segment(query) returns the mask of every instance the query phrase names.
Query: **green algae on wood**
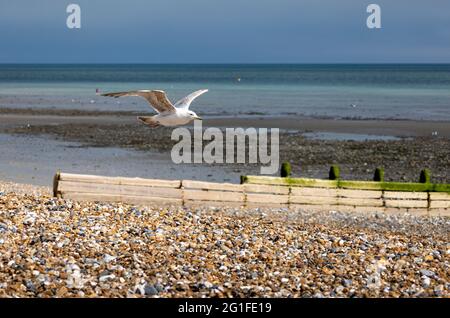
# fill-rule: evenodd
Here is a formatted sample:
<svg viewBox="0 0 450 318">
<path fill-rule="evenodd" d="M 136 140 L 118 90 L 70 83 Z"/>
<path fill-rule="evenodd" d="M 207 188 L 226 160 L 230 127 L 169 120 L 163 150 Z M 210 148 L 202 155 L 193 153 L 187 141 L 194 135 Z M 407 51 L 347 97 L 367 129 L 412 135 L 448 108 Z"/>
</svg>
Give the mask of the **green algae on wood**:
<svg viewBox="0 0 450 318">
<path fill-rule="evenodd" d="M 284 178 L 289 177 L 291 174 L 291 166 L 289 162 L 283 162 L 281 166 L 280 176 Z"/>
<path fill-rule="evenodd" d="M 349 189 L 372 190 L 401 191 L 423 192 L 427 191 L 432 192 L 445 192 L 450 193 L 450 184 L 415 183 L 391 182 L 362 181 L 344 180 L 328 180 L 304 178 L 288 178 L 261 176 L 245 176 L 243 183 L 248 183 L 272 185 L 297 186 L 324 188 L 342 188 Z"/>
</svg>

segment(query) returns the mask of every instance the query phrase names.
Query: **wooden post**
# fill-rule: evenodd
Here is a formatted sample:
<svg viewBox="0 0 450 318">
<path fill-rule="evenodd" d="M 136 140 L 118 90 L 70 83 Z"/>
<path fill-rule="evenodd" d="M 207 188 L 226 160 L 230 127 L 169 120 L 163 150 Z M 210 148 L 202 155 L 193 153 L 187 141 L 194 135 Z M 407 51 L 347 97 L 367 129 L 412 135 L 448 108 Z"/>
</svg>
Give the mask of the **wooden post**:
<svg viewBox="0 0 450 318">
<path fill-rule="evenodd" d="M 340 171 L 339 166 L 336 165 L 332 165 L 330 168 L 329 175 L 329 180 L 338 180 L 340 177 Z"/>
<path fill-rule="evenodd" d="M 377 182 L 383 182 L 384 180 L 384 168 L 380 167 L 379 167 L 375 169 L 374 178 L 373 180 Z"/>
<path fill-rule="evenodd" d="M 429 169 L 423 169 L 420 174 L 419 182 L 422 183 L 430 183 L 431 179 L 431 174 Z"/>
<path fill-rule="evenodd" d="M 60 197 L 58 193 L 58 186 L 60 178 L 60 170 L 59 172 L 58 170 L 53 179 L 53 196 L 57 198 Z"/>
<path fill-rule="evenodd" d="M 283 177 L 289 177 L 291 174 L 291 166 L 289 162 L 283 162 L 281 168 L 280 176 Z"/>
</svg>

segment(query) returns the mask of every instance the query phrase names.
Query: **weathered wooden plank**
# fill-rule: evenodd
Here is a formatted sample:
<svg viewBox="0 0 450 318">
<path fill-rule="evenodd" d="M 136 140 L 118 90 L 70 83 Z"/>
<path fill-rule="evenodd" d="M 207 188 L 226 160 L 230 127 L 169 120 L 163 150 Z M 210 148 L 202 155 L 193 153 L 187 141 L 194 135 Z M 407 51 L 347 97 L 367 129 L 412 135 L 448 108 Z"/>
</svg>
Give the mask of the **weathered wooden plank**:
<svg viewBox="0 0 450 318">
<path fill-rule="evenodd" d="M 291 195 L 296 196 L 304 196 L 325 197 L 337 197 L 337 190 L 339 189 L 331 188 L 318 188 L 298 187 L 292 187 L 291 190 Z"/>
<path fill-rule="evenodd" d="M 428 198 L 428 193 L 426 192 L 407 192 L 389 191 L 385 191 L 384 194 L 384 198 L 387 199 L 406 199 L 413 200 L 411 199 L 418 200 L 427 200 Z"/>
<path fill-rule="evenodd" d="M 262 193 L 277 194 L 288 195 L 290 191 L 289 187 L 285 186 L 268 185 L 252 184 L 243 184 L 244 190 L 247 193 Z"/>
<path fill-rule="evenodd" d="M 403 208 L 395 207 L 385 207 L 385 213 L 392 214 L 403 214 L 407 213 L 408 209 L 404 207 Z"/>
<path fill-rule="evenodd" d="M 385 207 L 381 206 L 353 206 L 354 209 L 353 212 L 364 213 L 384 213 L 385 211 Z"/>
<path fill-rule="evenodd" d="M 251 202 L 246 202 L 245 207 L 249 209 L 254 208 L 259 208 L 263 207 L 266 208 L 283 209 L 281 208 L 288 209 L 289 207 L 289 205 L 285 203 L 265 203 L 262 205 L 261 203 Z"/>
<path fill-rule="evenodd" d="M 293 210 L 301 210 L 315 212 L 331 211 L 350 212 L 367 213 L 380 212 L 384 212 L 385 208 L 383 207 L 367 207 L 363 206 L 359 207 L 344 205 L 319 205 L 297 204 L 291 204 L 290 207 Z"/>
<path fill-rule="evenodd" d="M 449 193 L 439 192 L 441 193 L 435 192 L 430 192 L 430 199 L 431 201 L 435 200 L 442 201 L 450 201 L 450 195 Z"/>
<path fill-rule="evenodd" d="M 245 197 L 243 193 L 235 192 L 213 191 L 215 190 L 208 191 L 202 190 L 198 190 L 182 189 L 184 201 L 185 200 L 210 201 L 217 201 L 240 202 L 244 202 L 244 197 Z"/>
<path fill-rule="evenodd" d="M 338 198 L 338 201 L 337 201 L 339 205 L 343 205 L 361 207 L 381 207 L 384 205 L 382 199 L 358 198 Z"/>
<path fill-rule="evenodd" d="M 337 195 L 341 197 L 350 198 L 362 198 L 373 199 L 377 199 L 382 197 L 382 191 L 371 190 L 367 190 L 347 189 L 338 189 L 337 191 Z"/>
<path fill-rule="evenodd" d="M 189 180 L 182 180 L 181 182 L 182 186 L 186 189 L 197 189 L 225 191 L 242 192 L 243 190 L 243 185 L 238 184 L 224 183 L 216 183 L 199 181 Z"/>
<path fill-rule="evenodd" d="M 401 200 L 389 199 L 385 199 L 385 206 L 387 207 L 410 208 L 427 208 L 428 206 L 428 201 L 426 200 Z"/>
<path fill-rule="evenodd" d="M 392 191 L 421 192 L 431 191 L 435 191 L 439 190 L 442 191 L 446 189 L 445 184 L 444 186 L 433 184 L 419 183 L 397 182 L 386 182 L 364 181 L 340 180 L 339 181 L 338 185 L 340 188 L 353 189 L 379 190 Z"/>
<path fill-rule="evenodd" d="M 450 217 L 450 209 L 442 208 L 438 208 L 440 209 L 429 209 L 429 215 L 432 216 L 441 216 Z"/>
<path fill-rule="evenodd" d="M 267 194 L 261 194 L 247 193 L 246 196 L 246 201 L 249 202 L 254 202 L 263 204 L 267 203 L 288 204 L 289 200 L 289 196 L 287 195 Z"/>
<path fill-rule="evenodd" d="M 407 209 L 408 213 L 416 215 L 425 216 L 426 216 L 430 215 L 429 211 L 430 211 L 429 209 L 425 208 L 409 208 Z"/>
<path fill-rule="evenodd" d="M 400 207 L 402 208 L 396 207 L 388 207 L 390 208 L 385 208 L 385 213 L 392 214 L 404 215 L 405 213 L 423 216 L 429 216 L 430 214 L 428 209 L 426 208 L 412 208 Z"/>
<path fill-rule="evenodd" d="M 110 202 L 119 202 L 140 205 L 164 204 L 177 205 L 182 205 L 182 199 L 166 198 L 156 197 L 140 196 L 118 195 L 107 194 L 87 193 L 75 193 L 69 192 L 67 193 L 63 193 L 62 196 L 63 198 L 78 201 L 87 201 Z"/>
<path fill-rule="evenodd" d="M 436 200 L 432 200 L 430 203 L 430 207 L 431 209 L 438 208 L 450 208 L 450 201 L 444 201 Z"/>
<path fill-rule="evenodd" d="M 209 208 L 231 207 L 235 207 L 239 208 L 240 207 L 244 207 L 244 202 L 232 202 L 228 201 L 224 202 L 218 201 L 208 201 L 188 200 L 184 200 L 184 206 L 189 207 L 204 207 L 205 205 Z"/>
<path fill-rule="evenodd" d="M 181 180 L 170 180 L 150 179 L 136 178 L 114 177 L 101 176 L 89 175 L 85 175 L 64 173 L 60 173 L 59 181 L 74 181 L 90 183 L 113 184 L 132 185 L 151 186 L 158 187 L 162 187 L 181 188 Z"/>
<path fill-rule="evenodd" d="M 133 185 L 101 184 L 90 183 L 71 181 L 59 181 L 59 191 L 63 193 L 69 192 L 92 193 L 98 193 L 118 195 L 143 196 L 177 198 L 182 199 L 182 194 L 181 189 L 174 188 L 160 187 L 137 186 Z"/>
<path fill-rule="evenodd" d="M 309 211 L 314 212 L 333 211 L 337 211 L 336 209 L 337 205 L 328 205 L 322 204 L 324 205 L 307 204 L 303 204 L 291 203 L 290 202 L 289 207 L 292 211 Z"/>
<path fill-rule="evenodd" d="M 413 192 L 424 192 L 428 191 L 437 192 L 450 193 L 450 184 L 413 183 L 397 182 L 386 182 L 364 181 L 342 180 L 327 180 L 303 178 L 285 178 L 261 176 L 242 176 L 241 179 L 243 183 L 265 184 L 282 185 L 294 187 L 298 186 L 303 187 L 314 187 L 331 188 L 335 187 L 347 189 L 372 190 L 400 191 Z"/>
<path fill-rule="evenodd" d="M 339 180 L 338 183 L 338 187 L 341 188 L 345 189 L 366 190 L 378 190 L 382 191 L 383 187 L 382 183 L 373 181 L 361 181 L 343 180 Z"/>
<path fill-rule="evenodd" d="M 291 204 L 302 204 L 323 205 L 338 205 L 338 198 L 336 197 L 323 197 L 303 196 L 295 196 L 291 195 L 289 199 Z"/>
<path fill-rule="evenodd" d="M 285 178 L 277 177 L 255 176 L 245 176 L 243 179 L 244 183 L 261 184 L 274 185 L 278 185 L 296 187 L 315 187 L 330 188 L 337 187 L 337 181 L 333 180 L 312 179 L 304 178 Z"/>
</svg>

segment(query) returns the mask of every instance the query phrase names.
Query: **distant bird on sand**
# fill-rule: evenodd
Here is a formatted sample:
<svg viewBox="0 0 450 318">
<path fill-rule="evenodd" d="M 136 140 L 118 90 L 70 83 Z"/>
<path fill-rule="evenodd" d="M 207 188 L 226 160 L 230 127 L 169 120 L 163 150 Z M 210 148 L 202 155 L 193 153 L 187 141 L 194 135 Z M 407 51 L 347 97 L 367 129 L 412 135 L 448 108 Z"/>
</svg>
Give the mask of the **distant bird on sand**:
<svg viewBox="0 0 450 318">
<path fill-rule="evenodd" d="M 193 92 L 180 100 L 173 105 L 168 99 L 165 92 L 161 90 L 143 90 L 123 92 L 101 94 L 101 96 L 106 96 L 118 98 L 124 96 L 139 96 L 145 98 L 149 103 L 158 113 L 156 116 L 142 116 L 138 117 L 138 120 L 147 125 L 153 128 L 161 126 L 177 126 L 184 125 L 196 119 L 201 120 L 201 118 L 194 112 L 189 110 L 190 105 L 194 99 L 208 91 L 207 89 L 204 89 Z"/>
</svg>

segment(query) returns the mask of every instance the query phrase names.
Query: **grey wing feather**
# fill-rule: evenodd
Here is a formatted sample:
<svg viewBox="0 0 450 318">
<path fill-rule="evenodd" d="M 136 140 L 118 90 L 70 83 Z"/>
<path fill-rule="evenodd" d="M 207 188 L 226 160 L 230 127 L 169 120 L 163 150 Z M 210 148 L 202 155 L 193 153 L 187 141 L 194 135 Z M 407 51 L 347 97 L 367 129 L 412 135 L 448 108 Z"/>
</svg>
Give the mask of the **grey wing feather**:
<svg viewBox="0 0 450 318">
<path fill-rule="evenodd" d="M 180 100 L 176 102 L 174 106 L 178 108 L 189 108 L 190 105 L 194 99 L 203 94 L 209 91 L 207 90 L 209 89 L 202 89 L 204 90 L 199 90 L 192 93 L 188 95 Z"/>
<path fill-rule="evenodd" d="M 160 113 L 169 112 L 174 112 L 177 110 L 168 99 L 165 92 L 160 90 L 137 90 L 139 91 L 118 92 L 101 94 L 101 96 L 115 97 L 116 98 L 124 96 L 139 96 L 145 98 L 149 103 L 156 111 Z"/>
</svg>

